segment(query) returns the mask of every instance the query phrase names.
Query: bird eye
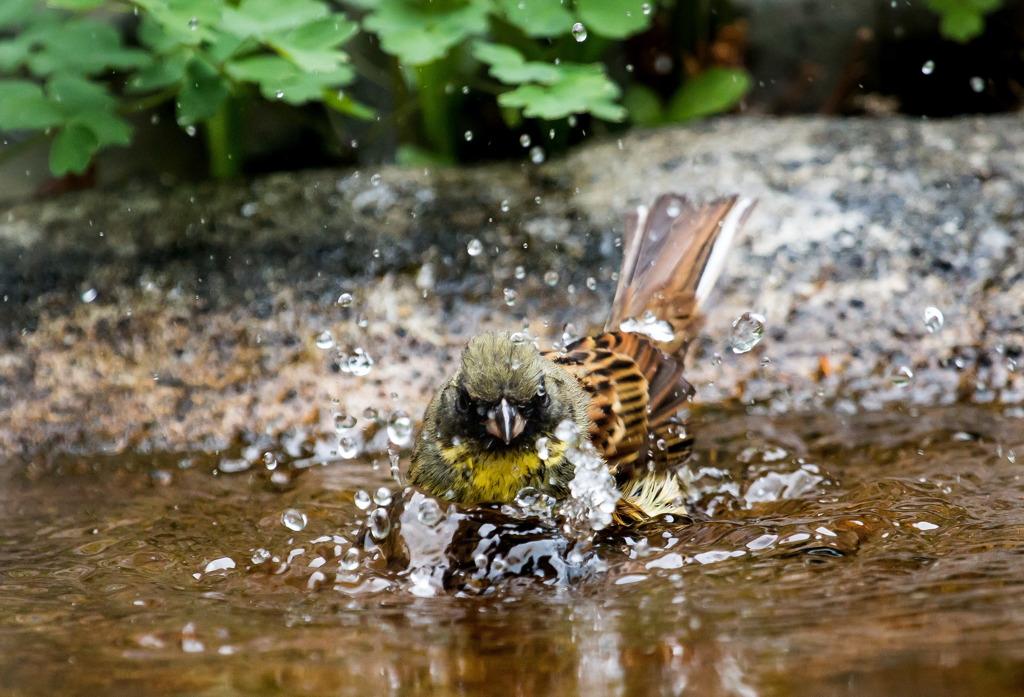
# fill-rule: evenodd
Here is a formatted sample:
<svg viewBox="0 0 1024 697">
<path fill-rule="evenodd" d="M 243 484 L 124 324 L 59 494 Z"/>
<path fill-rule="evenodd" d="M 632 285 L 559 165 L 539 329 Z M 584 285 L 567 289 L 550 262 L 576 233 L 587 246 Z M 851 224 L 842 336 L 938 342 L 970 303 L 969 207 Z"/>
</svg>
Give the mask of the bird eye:
<svg viewBox="0 0 1024 697">
<path fill-rule="evenodd" d="M 470 407 L 470 400 L 468 395 L 465 391 L 460 391 L 455 405 L 458 412 L 464 414 L 468 412 Z"/>
</svg>

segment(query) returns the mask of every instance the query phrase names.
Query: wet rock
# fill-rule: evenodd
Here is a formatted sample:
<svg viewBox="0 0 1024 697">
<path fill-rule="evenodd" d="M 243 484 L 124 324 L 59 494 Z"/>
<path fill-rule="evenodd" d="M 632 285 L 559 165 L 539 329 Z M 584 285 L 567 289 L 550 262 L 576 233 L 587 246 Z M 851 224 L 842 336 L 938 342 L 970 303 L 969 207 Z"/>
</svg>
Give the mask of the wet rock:
<svg viewBox="0 0 1024 697">
<path fill-rule="evenodd" d="M 686 128 L 641 133 L 579 149 L 564 159 L 457 170 L 328 171 L 280 174 L 248 182 L 164 187 L 135 184 L 116 191 L 93 191 L 8 206 L 0 212 L 0 445 L 3 456 L 107 451 L 219 449 L 268 437 L 312 441 L 334 437 L 332 412 L 404 409 L 416 419 L 470 334 L 496 326 L 528 330 L 550 345 L 566 331 L 600 326 L 609 305 L 620 255 L 617 243 L 622 212 L 671 189 L 699 199 L 737 192 L 760 199 L 709 304 L 705 335 L 692 351 L 690 376 L 701 402 L 740 400 L 755 411 L 775 412 L 827 408 L 846 413 L 897 401 L 931 404 L 957 401 L 1019 403 L 1024 399 L 1021 363 L 1024 299 L 1021 295 L 1024 185 L 1024 130 L 1019 116 L 945 121 L 722 118 Z M 765 316 L 764 339 L 746 354 L 729 351 L 731 325 L 747 311 Z M 924 313 L 931 306 L 943 312 L 943 327 L 931 332 Z M 358 347 L 374 362 L 345 371 Z M 318 348 L 317 337 L 329 330 L 335 339 L 331 349 Z M 891 376 L 905 365 L 914 377 L 895 385 Z M 475 256 L 467 248 L 474 238 L 483 245 Z M 337 303 L 342 292 L 354 295 L 350 305 Z"/>
</svg>

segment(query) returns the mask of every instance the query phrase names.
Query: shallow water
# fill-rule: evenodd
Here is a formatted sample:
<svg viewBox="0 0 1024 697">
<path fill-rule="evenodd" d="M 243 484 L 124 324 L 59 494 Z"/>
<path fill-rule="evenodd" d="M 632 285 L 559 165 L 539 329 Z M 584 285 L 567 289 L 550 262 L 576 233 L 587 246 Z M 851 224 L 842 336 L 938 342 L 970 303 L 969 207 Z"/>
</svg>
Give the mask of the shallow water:
<svg viewBox="0 0 1024 697">
<path fill-rule="evenodd" d="M 272 473 L 260 465 L 232 475 L 217 471 L 218 458 L 165 454 L 3 466 L 0 485 L 0 694 L 246 694 L 261 695 L 472 694 L 701 695 L 1019 694 L 1024 682 L 1024 413 L 996 406 L 768 417 L 727 410 L 702 411 L 690 421 L 698 435 L 695 519 L 602 534 L 581 564 L 570 563 L 572 546 L 557 528 L 534 519 L 515 520 L 493 510 L 437 512 L 364 460 L 297 469 L 283 463 Z M 376 504 L 361 510 L 353 500 L 359 489 L 372 495 L 384 485 L 394 498 L 388 532 L 377 546 L 364 533 Z"/>
</svg>

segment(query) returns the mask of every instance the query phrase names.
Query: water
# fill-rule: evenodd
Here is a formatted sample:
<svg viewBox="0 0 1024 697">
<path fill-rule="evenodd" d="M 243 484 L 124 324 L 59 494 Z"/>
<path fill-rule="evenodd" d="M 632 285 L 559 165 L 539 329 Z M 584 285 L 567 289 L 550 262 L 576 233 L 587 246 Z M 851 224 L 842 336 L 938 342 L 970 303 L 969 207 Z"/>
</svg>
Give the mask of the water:
<svg viewBox="0 0 1024 697">
<path fill-rule="evenodd" d="M 0 476 L 0 693 L 21 695 L 170 694 L 308 695 L 463 694 L 712 695 L 1017 694 L 1024 671 L 1024 542 L 1021 535 L 1024 466 L 1008 453 L 1024 451 L 1024 423 L 999 407 L 953 407 L 911 411 L 908 407 L 849 415 L 827 412 L 768 418 L 730 409 L 699 412 L 690 422 L 697 439 L 695 522 L 658 523 L 638 530 L 601 532 L 578 566 L 558 525 L 489 508 L 460 510 L 403 489 L 364 459 L 296 470 L 284 457 L 272 473 L 259 466 L 235 474 L 215 473 L 218 459 L 193 453 L 189 469 L 179 469 L 180 454 L 5 464 Z M 356 507 L 353 496 L 385 487 L 391 507 Z M 283 524 L 292 510 L 306 517 L 300 531 Z"/>
</svg>

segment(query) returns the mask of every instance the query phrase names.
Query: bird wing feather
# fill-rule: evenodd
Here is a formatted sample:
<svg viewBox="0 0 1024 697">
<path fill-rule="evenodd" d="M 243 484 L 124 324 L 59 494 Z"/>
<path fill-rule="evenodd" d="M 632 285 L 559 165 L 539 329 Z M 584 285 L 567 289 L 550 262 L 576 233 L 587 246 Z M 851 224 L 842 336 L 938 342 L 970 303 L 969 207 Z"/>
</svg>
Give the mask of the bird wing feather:
<svg viewBox="0 0 1024 697">
<path fill-rule="evenodd" d="M 693 206 L 683 195 L 664 194 L 658 197 L 651 208 L 641 207 L 636 212 L 626 216 L 623 240 L 623 262 L 611 313 L 604 329 L 615 330 L 627 319 L 641 317 L 649 311 L 672 326 L 675 338 L 661 344 L 671 353 L 684 353 L 690 342 L 698 333 L 703 320 L 700 307 L 721 271 L 727 250 L 739 228 L 753 208 L 754 201 L 734 196 L 718 199 L 700 207 Z"/>
</svg>

